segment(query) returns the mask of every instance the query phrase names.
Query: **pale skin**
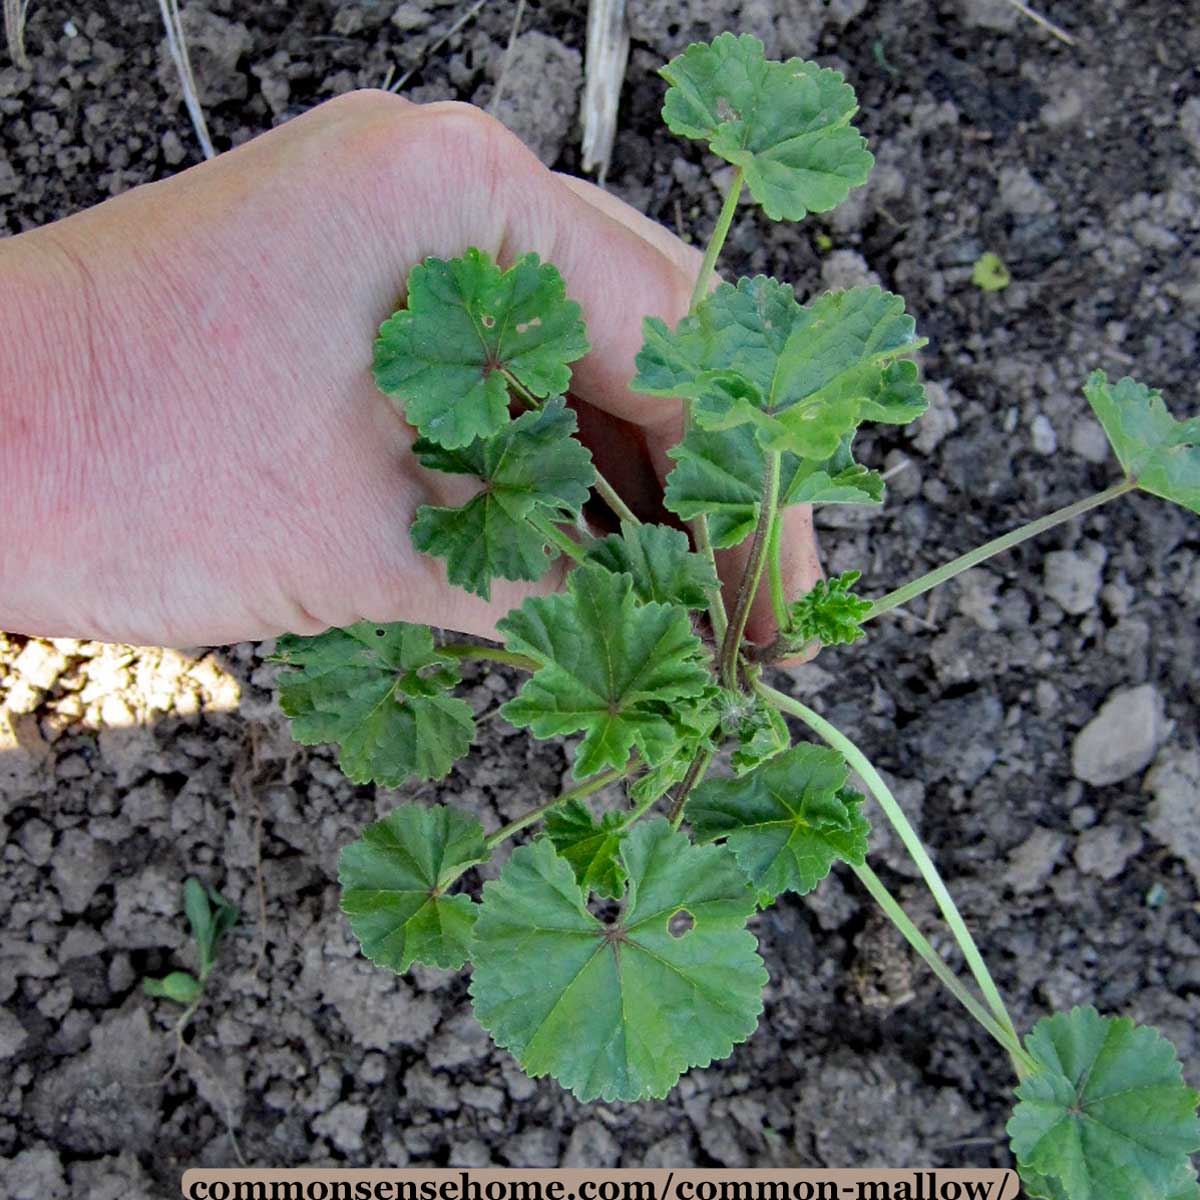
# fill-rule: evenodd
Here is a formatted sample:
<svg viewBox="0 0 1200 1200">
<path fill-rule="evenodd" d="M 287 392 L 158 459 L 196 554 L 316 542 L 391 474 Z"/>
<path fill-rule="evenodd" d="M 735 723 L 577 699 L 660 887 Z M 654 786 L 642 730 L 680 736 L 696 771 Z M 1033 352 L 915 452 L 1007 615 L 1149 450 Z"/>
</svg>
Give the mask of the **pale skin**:
<svg viewBox="0 0 1200 1200">
<path fill-rule="evenodd" d="M 583 181 L 552 173 L 499 124 L 476 109 L 455 103 L 415 105 L 381 91 L 343 96 L 206 163 L 0 245 L 0 630 L 158 645 L 221 644 L 368 620 L 418 622 L 494 638 L 496 621 L 525 596 L 561 587 L 563 562 L 536 585 L 495 583 L 489 603 L 447 584 L 443 564 L 414 552 L 407 532 L 420 503 L 461 503 L 472 491 L 471 481 L 424 471 L 410 452 L 414 435 L 394 403 L 376 390 L 370 371 L 372 334 L 397 305 L 408 270 L 426 256 L 452 257 L 475 245 L 505 264 L 531 250 L 557 265 L 583 311 L 593 349 L 576 367 L 571 390 L 584 437 L 600 465 L 639 513 L 653 518 L 682 417 L 677 403 L 630 392 L 645 314 L 675 322 L 685 314 L 701 255 L 636 211 Z M 783 562 L 789 591 L 800 595 L 821 575 L 807 508 L 788 511 Z M 768 596 L 762 594 L 747 632 L 765 643 L 773 634 Z M 719 563 L 729 586 L 736 587 L 739 563 L 732 553 Z"/>
</svg>

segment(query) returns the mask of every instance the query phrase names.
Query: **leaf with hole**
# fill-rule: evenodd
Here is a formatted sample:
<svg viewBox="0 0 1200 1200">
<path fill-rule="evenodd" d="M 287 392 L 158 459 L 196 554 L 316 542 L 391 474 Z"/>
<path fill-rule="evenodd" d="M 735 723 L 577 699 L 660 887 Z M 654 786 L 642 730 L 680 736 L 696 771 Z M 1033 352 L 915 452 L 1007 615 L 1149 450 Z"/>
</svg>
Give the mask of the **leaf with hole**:
<svg viewBox="0 0 1200 1200">
<path fill-rule="evenodd" d="M 754 897 L 732 857 L 721 847 L 696 847 L 661 818 L 635 825 L 621 846 L 621 859 L 629 877 L 622 914 L 610 925 L 592 915 L 572 867 L 545 838 L 516 850 L 497 882 L 487 882 L 473 948 L 474 971 L 470 989 L 476 1015 L 498 1045 L 511 1051 L 531 1077 L 551 1075 L 583 1102 L 662 1098 L 685 1070 L 726 1056 L 755 1029 L 767 976 L 746 923 L 754 908 Z M 691 918 L 692 928 L 668 927 L 682 911 Z"/>
<path fill-rule="evenodd" d="M 725 840 L 765 906 L 782 891 L 809 892 L 827 875 L 836 859 L 859 865 L 865 861 L 870 826 L 861 812 L 863 797 L 845 786 L 850 773 L 840 752 L 802 743 L 737 779 L 708 779 L 693 792 L 684 811 L 699 842 Z"/>
<path fill-rule="evenodd" d="M 566 298 L 564 282 L 556 269 L 531 252 L 503 271 L 484 253 L 473 247 L 456 259 L 429 258 L 411 269 L 407 285 L 407 305 L 382 324 L 375 344 L 374 374 L 377 385 L 386 394 L 402 402 L 406 418 L 429 441 L 450 448 L 468 446 L 474 439 L 494 436 L 509 420 L 509 406 L 523 391 L 538 399 L 565 394 L 571 377 L 570 365 L 589 350 L 579 306 Z"/>
<path fill-rule="evenodd" d="M 1200 515 L 1200 416 L 1180 421 L 1172 417 L 1158 392 L 1126 376 L 1111 386 L 1104 372 L 1095 370 L 1087 381 L 1085 393 L 1127 476 L 1142 490 L 1173 502 Z"/>
<path fill-rule="evenodd" d="M 306 746 L 330 742 L 340 745 L 339 766 L 352 782 L 395 787 L 412 777 L 434 780 L 447 774 L 456 759 L 468 752 L 475 732 L 471 707 L 448 692 L 460 679 L 456 662 L 437 653 L 429 627 L 399 623 L 384 625 L 362 622 L 345 629 L 331 629 L 313 638 L 287 634 L 277 640 L 276 659 L 295 668 L 279 676 L 280 706 L 292 722 L 292 736 Z"/>
<path fill-rule="evenodd" d="M 342 849 L 338 869 L 342 907 L 365 954 L 375 964 L 403 974 L 415 961 L 451 970 L 461 967 L 467 959 L 478 906 L 467 895 L 447 895 L 447 890 L 465 870 L 489 857 L 481 824 L 473 815 L 451 808 L 404 805 L 365 829 L 361 838 Z"/>
<path fill-rule="evenodd" d="M 528 656 L 540 665 L 516 698 L 503 706 L 500 713 L 515 725 L 529 728 L 540 739 L 583 731 L 574 766 L 575 778 L 585 778 L 607 767 L 624 768 L 635 745 L 646 762 L 652 766 L 669 756 L 681 739 L 666 705 L 705 693 L 710 677 L 702 644 L 692 632 L 688 611 L 680 606 L 638 602 L 630 575 L 613 573 L 594 563 L 585 563 L 569 573 L 566 594 L 532 598 L 497 623 L 509 649 Z"/>
<path fill-rule="evenodd" d="M 1195 1194 L 1194 1176 L 1189 1176 L 1188 1156 L 1200 1149 L 1200 1124 L 1195 1113 L 1200 1094 L 1186 1086 L 1174 1048 L 1152 1028 L 1136 1026 L 1129 1018 L 1103 1017 L 1089 1005 L 1040 1020 L 1024 1042 L 1039 1068 L 1016 1087 L 1018 1101 L 1007 1129 L 1022 1177 L 1032 1194 L 1058 1200 L 1137 1200 L 1141 1198 Z"/>
<path fill-rule="evenodd" d="M 444 472 L 476 476 L 484 488 L 460 508 L 420 506 L 411 531 L 414 546 L 420 551 L 446 560 L 449 581 L 488 600 L 492 579 L 538 580 L 558 555 L 534 521 L 535 516 L 555 520 L 575 520 L 596 478 L 590 454 L 574 436 L 577 420 L 561 398 L 552 399 L 541 410 L 526 413 L 487 440 L 479 439 L 462 448 L 448 449 L 422 438 L 412 448 L 424 467 Z"/>
<path fill-rule="evenodd" d="M 659 71 L 670 84 L 662 112 L 667 126 L 678 135 L 707 141 L 712 152 L 742 170 L 750 193 L 772 220 L 801 220 L 809 211 L 826 212 L 844 200 L 851 188 L 865 183 L 874 161 L 862 136 L 849 124 L 857 109 L 854 92 L 839 73 L 796 58 L 781 62 L 765 61 L 763 44 L 750 34 L 722 33 L 709 44 L 695 43 Z"/>
</svg>

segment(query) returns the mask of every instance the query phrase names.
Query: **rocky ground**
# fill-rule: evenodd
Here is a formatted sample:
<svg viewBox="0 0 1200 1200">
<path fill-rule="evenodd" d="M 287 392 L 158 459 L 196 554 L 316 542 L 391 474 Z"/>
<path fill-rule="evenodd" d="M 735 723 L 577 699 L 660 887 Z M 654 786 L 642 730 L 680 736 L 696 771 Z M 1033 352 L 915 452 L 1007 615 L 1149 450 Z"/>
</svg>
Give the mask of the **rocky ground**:
<svg viewBox="0 0 1200 1200">
<path fill-rule="evenodd" d="M 755 922 L 772 979 L 760 1031 L 724 1064 L 691 1075 L 661 1104 L 580 1106 L 550 1082 L 529 1082 L 472 1022 L 463 977 L 423 969 L 395 979 L 359 957 L 336 905 L 337 850 L 399 796 L 346 783 L 327 751 L 294 747 L 275 705 L 269 643 L 189 652 L 6 638 L 0 641 L 0 1190 L 16 1198 L 168 1196 L 185 1165 L 336 1163 L 574 1165 L 1007 1163 L 1002 1131 L 1010 1081 L 1000 1056 L 911 961 L 851 878 L 835 874 L 812 898 L 782 902 Z M 871 184 L 827 219 L 781 228 L 744 209 L 729 241 L 728 269 L 774 272 L 809 292 L 872 277 L 905 294 L 930 344 L 922 357 L 935 407 L 916 426 L 866 439 L 861 458 L 892 472 L 883 513 L 829 512 L 820 518 L 829 569 L 861 568 L 869 591 L 881 591 L 1017 522 L 1106 486 L 1116 471 L 1079 391 L 1090 368 L 1132 372 L 1161 388 L 1178 413 L 1200 407 L 1200 22 L 1184 0 L 1045 3 L 1078 40 L 1069 48 L 1001 1 L 628 0 L 634 43 L 609 186 L 628 201 L 686 235 L 705 237 L 720 201 L 718 165 L 657 126 L 662 58 L 725 27 L 756 32 L 774 53 L 812 55 L 847 72 L 878 160 Z M 853 734 L 887 773 L 929 842 L 1023 1026 L 1052 1008 L 1088 1001 L 1156 1024 L 1177 1043 L 1193 1084 L 1200 1083 L 1200 847 L 1193 812 L 1200 783 L 1200 521 L 1141 495 L 1095 513 L 966 577 L 783 682 Z M 195 162 L 198 154 L 162 46 L 155 8 L 100 1 L 84 9 L 34 2 L 28 34 L 32 71 L 0 66 L 0 227 L 13 235 Z M 422 0 L 303 0 L 287 5 L 218 1 L 185 9 L 201 92 L 219 148 L 238 143 L 332 95 L 416 68 L 407 95 L 489 101 L 512 20 L 512 6 L 496 0 L 431 53 L 465 6 Z M 556 167 L 575 170 L 585 4 L 551 0 L 526 8 L 520 72 L 506 82 L 500 114 Z M 478 751 L 441 786 L 412 789 L 475 810 L 491 829 L 561 786 L 569 756 L 493 721 Z M 140 978 L 194 964 L 180 905 L 188 874 L 215 884 L 244 910 L 173 1073 L 172 1006 L 142 996 Z M 878 835 L 880 869 L 931 933 L 935 913 L 894 844 Z M 1005 260 L 1014 281 L 993 294 L 971 284 L 972 265 L 988 250 Z M 471 676 L 466 695 L 481 714 L 512 694 L 514 678 Z"/>
</svg>

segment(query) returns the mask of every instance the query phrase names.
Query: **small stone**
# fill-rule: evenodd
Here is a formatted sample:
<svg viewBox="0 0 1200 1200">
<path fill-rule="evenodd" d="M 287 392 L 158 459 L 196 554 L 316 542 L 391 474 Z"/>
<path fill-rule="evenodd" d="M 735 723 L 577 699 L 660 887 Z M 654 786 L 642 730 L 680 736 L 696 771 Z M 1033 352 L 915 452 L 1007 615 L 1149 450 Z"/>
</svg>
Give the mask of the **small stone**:
<svg viewBox="0 0 1200 1200">
<path fill-rule="evenodd" d="M 460 1106 L 460 1098 L 446 1076 L 432 1073 L 424 1064 L 419 1064 L 409 1069 L 404 1078 L 404 1096 L 414 1106 L 435 1111 L 450 1112 L 458 1110 Z"/>
<path fill-rule="evenodd" d="M 58 1154 L 47 1146 L 24 1149 L 13 1158 L 0 1158 L 0 1177 L 3 1181 L 5 1197 L 9 1200 L 63 1200 L 70 1194 L 64 1178 L 62 1164 Z"/>
<path fill-rule="evenodd" d="M 616 1166 L 620 1159 L 620 1147 L 610 1131 L 597 1120 L 588 1120 L 575 1127 L 571 1134 L 560 1164 L 564 1167 L 608 1168 Z"/>
<path fill-rule="evenodd" d="M 31 685 L 43 690 L 48 690 L 53 687 L 58 678 L 68 666 L 68 660 L 52 643 L 38 639 L 30 639 L 17 657 L 13 665 L 16 671 Z"/>
<path fill-rule="evenodd" d="M 1036 453 L 1045 456 L 1053 455 L 1057 451 L 1058 445 L 1057 436 L 1052 425 L 1044 414 L 1038 414 L 1031 424 L 1031 435 L 1033 447 Z"/>
<path fill-rule="evenodd" d="M 350 1154 L 360 1151 L 363 1146 L 363 1132 L 370 1112 L 366 1105 L 342 1101 L 328 1111 L 315 1118 L 312 1124 L 313 1129 L 319 1136 L 328 1138 L 343 1153 Z"/>
<path fill-rule="evenodd" d="M 1160 742 L 1169 730 L 1165 720 L 1162 701 L 1153 685 L 1146 684 L 1133 688 L 1115 691 L 1106 700 L 1097 714 L 1076 736 L 1072 750 L 1072 770 L 1076 778 L 1095 786 L 1103 786 L 1119 782 L 1144 769 L 1153 759 Z"/>
<path fill-rule="evenodd" d="M 1039 891 L 1050 876 L 1061 859 L 1066 840 L 1064 835 L 1052 830 L 1039 827 L 1019 846 L 1010 853 L 1005 879 L 1014 892 L 1021 894 L 1029 894 Z"/>
<path fill-rule="evenodd" d="M 1030 217 L 1048 214 L 1056 208 L 1056 203 L 1026 167 L 1005 167 L 1000 173 L 998 198 L 1001 205 L 1005 210 L 1021 217 Z"/>
<path fill-rule="evenodd" d="M 1008 0 L 960 0 L 964 23 L 969 26 L 976 26 L 997 31 L 1009 31 L 1015 28 L 1019 19 L 1019 14 Z"/>
<path fill-rule="evenodd" d="M 1196 802 L 1200 792 L 1200 753 L 1193 750 L 1164 755 L 1147 775 L 1143 787 L 1155 797 L 1148 810 L 1147 828 L 1154 838 L 1169 848 L 1174 855 L 1181 859 L 1196 881 L 1200 885 L 1200 823 L 1196 819 Z"/>
<path fill-rule="evenodd" d="M 1070 447 L 1073 452 L 1089 462 L 1098 464 L 1106 461 L 1111 455 L 1108 439 L 1100 423 L 1091 417 L 1081 416 L 1073 422 L 1070 437 Z"/>
<path fill-rule="evenodd" d="M 826 289 L 831 291 L 848 289 L 856 287 L 882 286 L 880 278 L 869 266 L 861 254 L 854 250 L 844 249 L 834 251 L 825 258 L 822 264 L 822 281 Z"/>
<path fill-rule="evenodd" d="M 1107 881 L 1117 878 L 1123 871 L 1127 862 L 1142 849 L 1143 839 L 1137 831 L 1117 824 L 1102 824 L 1086 831 L 1079 837 L 1074 854 L 1075 865 L 1083 872 Z"/>
<path fill-rule="evenodd" d="M 1094 609 L 1101 584 L 1101 574 L 1099 564 L 1073 551 L 1051 551 L 1046 555 L 1044 567 L 1044 584 L 1047 594 L 1066 612 L 1072 615 L 1079 615 Z"/>
<path fill-rule="evenodd" d="M 950 395 L 942 385 L 927 380 L 925 387 L 925 393 L 930 406 L 911 428 L 916 430 L 912 443 L 921 453 L 928 456 L 947 435 L 957 430 L 959 423 Z"/>
<path fill-rule="evenodd" d="M 53 855 L 52 866 L 54 884 L 66 913 L 81 913 L 86 910 L 98 888 L 110 878 L 113 851 L 110 847 L 94 838 L 82 829 L 67 829 L 62 835 Z"/>
<path fill-rule="evenodd" d="M 168 165 L 176 166 L 183 162 L 186 156 L 186 151 L 180 138 L 174 130 L 169 130 L 163 134 L 160 144 L 163 156 Z"/>
<path fill-rule="evenodd" d="M 1180 129 L 1196 157 L 1200 160 L 1200 95 L 1189 99 L 1181 106 L 1178 117 L 1178 121 Z"/>
<path fill-rule="evenodd" d="M 552 37 L 537 31 L 520 34 L 513 45 L 512 53 L 498 56 L 499 70 L 508 72 L 508 79 L 498 78 L 497 86 L 501 89 L 499 103 L 489 103 L 492 113 L 525 143 L 547 166 L 554 163 L 571 133 L 578 108 L 583 74 L 581 55 Z"/>
<path fill-rule="evenodd" d="M 0 1007 L 0 1062 L 13 1057 L 17 1054 L 28 1039 L 28 1034 L 24 1027 L 15 1015 L 8 1008 Z"/>
</svg>

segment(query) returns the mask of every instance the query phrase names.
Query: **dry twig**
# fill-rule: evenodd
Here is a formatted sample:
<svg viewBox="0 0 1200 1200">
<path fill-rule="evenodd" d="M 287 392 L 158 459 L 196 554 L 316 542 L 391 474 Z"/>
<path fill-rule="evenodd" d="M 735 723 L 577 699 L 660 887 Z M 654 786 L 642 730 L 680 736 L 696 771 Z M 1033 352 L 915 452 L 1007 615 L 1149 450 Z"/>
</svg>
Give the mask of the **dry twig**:
<svg viewBox="0 0 1200 1200">
<path fill-rule="evenodd" d="M 185 103 L 205 159 L 213 159 L 215 153 L 199 99 L 189 57 L 178 4 L 178 0 L 159 0 L 159 8 L 166 31 L 169 52 L 178 74 Z"/>
</svg>

